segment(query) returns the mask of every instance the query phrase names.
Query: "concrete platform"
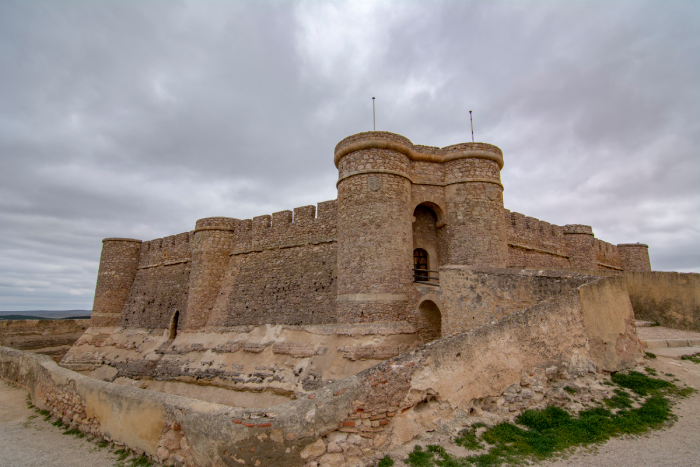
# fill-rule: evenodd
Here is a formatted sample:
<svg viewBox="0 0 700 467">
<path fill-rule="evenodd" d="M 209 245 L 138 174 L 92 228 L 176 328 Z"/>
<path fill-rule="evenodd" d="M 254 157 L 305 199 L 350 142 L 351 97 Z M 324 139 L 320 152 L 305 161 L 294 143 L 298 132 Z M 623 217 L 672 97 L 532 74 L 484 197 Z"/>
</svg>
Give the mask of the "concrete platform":
<svg viewBox="0 0 700 467">
<path fill-rule="evenodd" d="M 675 347 L 659 348 L 655 348 L 650 352 L 658 356 L 679 359 L 683 356 L 699 354 L 700 352 L 700 346 L 695 346 L 691 347 Z"/>
</svg>

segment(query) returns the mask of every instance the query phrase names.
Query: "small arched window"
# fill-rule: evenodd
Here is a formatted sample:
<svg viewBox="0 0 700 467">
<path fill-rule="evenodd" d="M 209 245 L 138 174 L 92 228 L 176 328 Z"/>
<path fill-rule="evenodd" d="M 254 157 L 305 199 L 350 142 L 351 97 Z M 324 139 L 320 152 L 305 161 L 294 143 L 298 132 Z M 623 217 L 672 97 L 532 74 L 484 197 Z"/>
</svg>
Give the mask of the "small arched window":
<svg viewBox="0 0 700 467">
<path fill-rule="evenodd" d="M 429 275 L 428 270 L 429 269 L 428 264 L 428 254 L 426 250 L 419 248 L 415 249 L 413 254 L 414 264 L 414 280 L 427 280 Z"/>
</svg>

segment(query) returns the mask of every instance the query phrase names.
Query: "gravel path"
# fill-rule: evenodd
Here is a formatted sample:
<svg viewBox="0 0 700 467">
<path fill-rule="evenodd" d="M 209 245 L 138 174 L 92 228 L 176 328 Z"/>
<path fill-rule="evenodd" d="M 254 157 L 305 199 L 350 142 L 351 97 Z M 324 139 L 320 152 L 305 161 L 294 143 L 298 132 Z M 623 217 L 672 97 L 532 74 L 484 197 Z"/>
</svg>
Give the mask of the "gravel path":
<svg viewBox="0 0 700 467">
<path fill-rule="evenodd" d="M 27 407 L 27 391 L 15 388 L 0 380 L 0 467 L 99 467 L 116 465 L 117 457 L 107 448 L 100 449 L 93 442 L 63 434 L 63 431 L 47 422 L 33 410 Z"/>
</svg>

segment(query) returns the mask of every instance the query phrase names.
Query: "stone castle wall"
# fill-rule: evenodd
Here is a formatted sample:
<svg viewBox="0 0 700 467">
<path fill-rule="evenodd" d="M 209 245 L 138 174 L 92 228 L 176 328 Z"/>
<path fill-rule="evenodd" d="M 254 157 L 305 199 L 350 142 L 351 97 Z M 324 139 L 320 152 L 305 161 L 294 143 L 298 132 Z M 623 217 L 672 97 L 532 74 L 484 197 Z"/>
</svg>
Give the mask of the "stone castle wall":
<svg viewBox="0 0 700 467">
<path fill-rule="evenodd" d="M 551 268 L 591 270 L 640 271 L 651 271 L 647 246 L 640 244 L 626 244 L 614 245 L 595 238 L 591 227 L 577 224 L 559 226 L 515 212 L 505 211 L 506 226 L 508 233 L 508 267 L 520 269 L 535 268 Z"/>
<path fill-rule="evenodd" d="M 105 239 L 96 289 L 93 325 L 193 331 L 235 326 L 272 324 L 301 325 L 406 321 L 425 332 L 435 332 L 430 320 L 415 311 L 421 297 L 430 291 L 414 285 L 413 252 L 417 247 L 427 251 L 429 270 L 437 271 L 443 266 L 531 268 L 564 268 L 619 271 L 650 271 L 646 244 L 613 245 L 595 238 L 591 226 L 574 224 L 559 226 L 504 209 L 500 171 L 504 165 L 501 149 L 485 143 L 463 143 L 443 148 L 415 145 L 403 136 L 385 132 L 366 132 L 347 137 L 336 146 L 334 160 L 339 170 L 338 199 L 322 203 L 243 220 L 225 217 L 198 219 L 193 231 L 146 242 L 127 239 Z"/>
</svg>

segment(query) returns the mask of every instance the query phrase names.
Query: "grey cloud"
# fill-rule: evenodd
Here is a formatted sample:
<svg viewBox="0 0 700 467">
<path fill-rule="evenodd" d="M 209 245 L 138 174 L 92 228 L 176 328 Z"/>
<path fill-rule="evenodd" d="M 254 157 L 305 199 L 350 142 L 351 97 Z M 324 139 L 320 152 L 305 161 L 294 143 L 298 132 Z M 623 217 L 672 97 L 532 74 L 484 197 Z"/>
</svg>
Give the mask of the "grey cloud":
<svg viewBox="0 0 700 467">
<path fill-rule="evenodd" d="M 0 224 L 5 241 L 0 251 L 0 309 L 90 307 L 102 237 L 125 236 L 147 239 L 189 230 L 196 219 L 216 214 L 244 218 L 335 198 L 332 149 L 342 137 L 372 128 L 371 96 L 377 96 L 377 129 L 400 132 L 419 144 L 444 146 L 471 139 L 468 110 L 474 110 L 476 138 L 500 146 L 505 154 L 506 208 L 557 223 L 591 223 L 599 237 L 614 243 L 637 241 L 650 243 L 653 266 L 658 269 L 700 271 L 700 161 L 696 155 L 700 144 L 700 33 L 697 29 L 700 7 L 697 2 L 189 2 L 5 2 L 0 3 Z"/>
</svg>

